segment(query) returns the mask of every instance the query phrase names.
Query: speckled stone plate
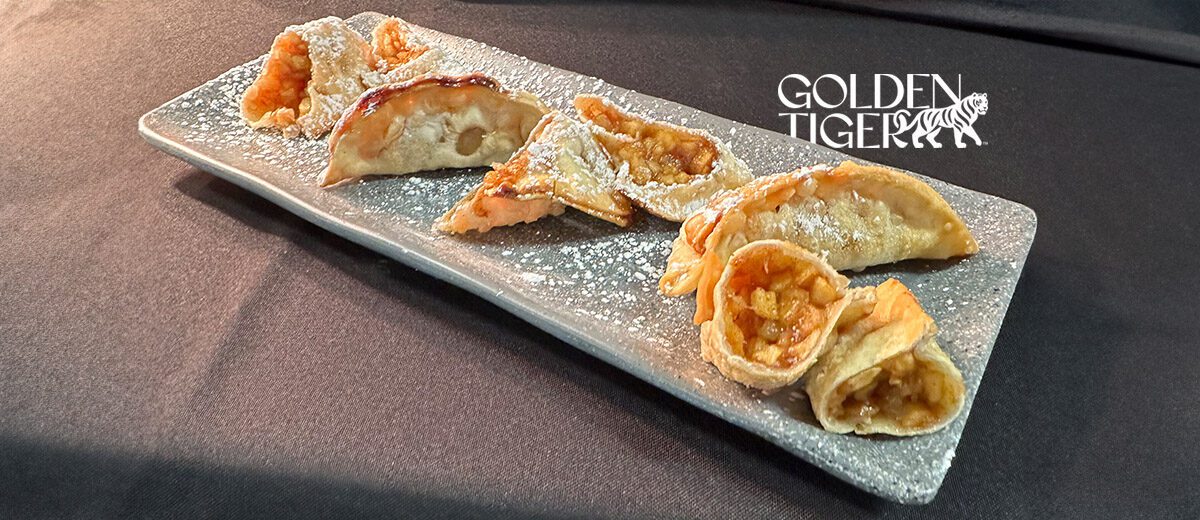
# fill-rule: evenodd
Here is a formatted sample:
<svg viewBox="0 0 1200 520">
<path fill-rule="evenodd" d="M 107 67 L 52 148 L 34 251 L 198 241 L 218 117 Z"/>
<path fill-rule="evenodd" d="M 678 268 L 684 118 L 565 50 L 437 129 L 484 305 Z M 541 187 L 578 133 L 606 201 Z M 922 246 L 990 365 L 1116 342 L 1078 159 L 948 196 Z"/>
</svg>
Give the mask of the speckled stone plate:
<svg viewBox="0 0 1200 520">
<path fill-rule="evenodd" d="M 679 225 L 642 215 L 631 228 L 622 229 L 578 212 L 464 238 L 446 236 L 432 230 L 432 222 L 477 182 L 483 171 L 442 171 L 371 180 L 333 189 L 319 189 L 315 183 L 328 155 L 325 140 L 283 139 L 277 132 L 249 130 L 239 118 L 238 99 L 261 68 L 263 57 L 237 67 L 144 115 L 139 131 L 154 146 L 259 195 L 336 234 L 475 293 L 573 345 L 707 411 L 748 430 L 868 492 L 907 504 L 932 501 L 948 469 L 1035 232 L 1036 215 L 1024 205 L 924 177 L 962 216 L 979 241 L 981 252 L 971 258 L 946 262 L 911 261 L 851 275 L 853 285 L 877 284 L 891 275 L 910 287 L 940 326 L 940 344 L 964 373 L 967 390 L 964 412 L 946 428 L 934 434 L 912 438 L 864 437 L 826 433 L 819 427 L 799 386 L 767 397 L 729 381 L 700 358 L 697 327 L 692 325 L 693 298 L 663 298 L 655 288 Z M 506 86 L 533 91 L 549 105 L 573 113 L 570 102 L 576 93 L 600 93 L 638 112 L 679 124 L 707 130 L 723 139 L 760 174 L 788 171 L 798 166 L 847 159 L 844 154 L 787 136 L 727 120 L 678 104 L 617 87 L 596 79 L 529 60 L 474 41 L 414 26 L 414 30 L 442 47 L 461 70 L 477 69 L 497 78 Z M 364 36 L 383 15 L 365 12 L 348 20 Z"/>
</svg>

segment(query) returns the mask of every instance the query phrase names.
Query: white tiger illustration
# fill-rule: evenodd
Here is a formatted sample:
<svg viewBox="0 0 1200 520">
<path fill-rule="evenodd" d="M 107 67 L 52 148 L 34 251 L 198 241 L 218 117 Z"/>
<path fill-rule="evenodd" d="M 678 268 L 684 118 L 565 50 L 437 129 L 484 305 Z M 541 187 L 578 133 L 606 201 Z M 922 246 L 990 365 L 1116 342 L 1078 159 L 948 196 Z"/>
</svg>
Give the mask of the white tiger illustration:
<svg viewBox="0 0 1200 520">
<path fill-rule="evenodd" d="M 931 108 L 920 111 L 910 121 L 906 120 L 910 114 L 907 110 L 900 110 L 895 113 L 895 119 L 898 129 L 897 134 L 913 129 L 912 139 L 914 148 L 923 148 L 922 138 L 926 139 L 933 148 L 942 148 L 941 144 L 934 139 L 943 128 L 954 128 L 956 147 L 961 148 L 967 147 L 962 138 L 964 134 L 971 138 L 978 147 L 983 143 L 972 126 L 979 116 L 987 113 L 988 102 L 986 93 L 972 93 L 951 106 L 940 108 Z M 905 142 L 897 139 L 895 143 L 902 148 L 908 146 Z"/>
</svg>

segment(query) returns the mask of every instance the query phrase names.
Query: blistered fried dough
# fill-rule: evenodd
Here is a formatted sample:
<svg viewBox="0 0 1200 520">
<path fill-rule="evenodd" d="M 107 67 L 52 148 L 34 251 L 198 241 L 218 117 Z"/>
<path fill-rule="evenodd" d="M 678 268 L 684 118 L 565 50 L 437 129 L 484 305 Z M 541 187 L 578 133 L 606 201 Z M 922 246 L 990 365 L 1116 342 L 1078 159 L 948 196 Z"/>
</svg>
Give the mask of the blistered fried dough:
<svg viewBox="0 0 1200 520">
<path fill-rule="evenodd" d="M 928 433 L 942 428 L 957 416 L 963 405 L 965 390 L 962 375 L 936 342 L 936 325 L 905 286 L 892 278 L 876 288 L 851 289 L 851 299 L 831 336 L 828 348 L 807 376 L 806 387 L 815 415 L 825 429 L 836 433 L 883 434 L 904 436 Z"/>
<path fill-rule="evenodd" d="M 279 128 L 285 136 L 293 137 L 302 133 L 310 137 L 318 137 L 330 129 L 343 111 L 365 90 L 364 76 L 373 73 L 378 60 L 365 40 L 336 17 L 329 17 L 290 27 L 276 37 L 262 72 L 244 94 L 241 105 L 242 116 L 250 126 L 255 128 L 270 127 Z"/>
<path fill-rule="evenodd" d="M 910 175 L 884 168 L 863 166 L 847 161 L 835 168 L 822 166 L 759 178 L 737 189 L 720 195 L 682 224 L 659 288 L 666 295 L 681 295 L 697 289 L 696 323 L 707 321 L 712 315 L 711 292 L 730 254 L 743 245 L 759 239 L 786 239 L 822 256 L 837 270 L 855 269 L 913 258 L 942 259 L 976 253 L 979 247 L 961 219 L 936 191 Z"/>
<path fill-rule="evenodd" d="M 382 174 L 399 175 L 436 169 L 480 167 L 507 160 L 524 142 L 547 110 L 531 93 L 504 90 L 495 80 L 478 73 L 462 76 L 425 75 L 400 84 L 391 84 L 369 90 L 344 113 L 330 137 L 330 161 L 320 180 L 321 187 L 367 175 Z"/>
<path fill-rule="evenodd" d="M 848 281 L 815 255 L 793 244 L 776 240 L 765 240 L 747 244 L 734 253 L 715 288 L 715 311 L 712 319 L 701 326 L 701 349 L 703 358 L 712 363 L 727 377 L 748 386 L 766 391 L 772 391 L 796 382 L 817 360 L 840 314 L 848 301 L 846 295 Z"/>
<path fill-rule="evenodd" d="M 625 112 L 603 97 L 581 94 L 575 98 L 574 104 L 580 118 L 595 125 L 597 137 L 619 167 L 618 188 L 636 203 L 651 213 L 668 220 L 682 221 L 706 203 L 717 192 L 742 185 L 752 178 L 748 167 L 720 141 L 706 132 L 650 120 Z"/>
<path fill-rule="evenodd" d="M 377 75 L 368 76 L 367 86 L 372 87 L 384 84 L 407 81 L 419 75 L 434 72 L 441 62 L 443 55 L 440 50 L 428 44 L 411 30 L 407 24 L 399 18 L 390 17 L 377 24 L 372 33 L 372 47 L 375 54 L 381 61 Z"/>
<path fill-rule="evenodd" d="M 490 228 L 534 221 L 543 216 L 560 214 L 567 205 L 621 226 L 629 225 L 633 213 L 631 203 L 613 188 L 615 173 L 605 152 L 597 143 L 585 125 L 555 110 L 544 117 L 531 133 L 528 141 L 506 164 L 495 164 L 478 186 L 440 219 L 435 227 L 445 232 L 462 233 L 473 230 L 486 233 Z"/>
</svg>

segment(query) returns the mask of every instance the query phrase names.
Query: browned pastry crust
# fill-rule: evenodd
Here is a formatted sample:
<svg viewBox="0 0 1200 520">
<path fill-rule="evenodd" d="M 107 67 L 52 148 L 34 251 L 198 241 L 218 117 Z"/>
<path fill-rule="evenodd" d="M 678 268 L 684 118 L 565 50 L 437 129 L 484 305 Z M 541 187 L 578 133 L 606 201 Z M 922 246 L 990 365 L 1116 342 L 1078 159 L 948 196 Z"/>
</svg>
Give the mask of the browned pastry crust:
<svg viewBox="0 0 1200 520">
<path fill-rule="evenodd" d="M 464 233 L 471 230 L 485 232 L 495 227 L 534 221 L 543 216 L 561 213 L 567 205 L 623 227 L 630 223 L 633 213 L 631 202 L 613 188 L 614 173 L 607 155 L 584 124 L 555 111 L 544 117 L 530 135 L 528 142 L 504 164 L 494 164 L 481 183 L 437 221 L 436 228 L 449 233 Z"/>
<path fill-rule="evenodd" d="M 913 258 L 942 259 L 976 253 L 979 247 L 961 219 L 939 194 L 924 183 L 908 175 L 887 168 L 863 166 L 847 161 L 835 168 L 822 166 L 759 178 L 739 188 L 716 196 L 682 225 L 660 284 L 662 293 L 674 296 L 697 290 L 696 324 L 709 320 L 712 314 L 711 292 L 729 256 L 742 245 L 760 239 L 779 239 L 793 242 L 824 257 L 836 270 L 855 269 Z"/>
<path fill-rule="evenodd" d="M 397 175 L 444 168 L 464 168 L 484 166 L 505 161 L 521 146 L 548 109 L 532 94 L 505 90 L 493 79 L 479 73 L 462 76 L 425 75 L 403 83 L 385 85 L 367 91 L 342 115 L 329 139 L 331 158 L 319 184 L 326 186 L 367 175 L 386 174 Z"/>
</svg>

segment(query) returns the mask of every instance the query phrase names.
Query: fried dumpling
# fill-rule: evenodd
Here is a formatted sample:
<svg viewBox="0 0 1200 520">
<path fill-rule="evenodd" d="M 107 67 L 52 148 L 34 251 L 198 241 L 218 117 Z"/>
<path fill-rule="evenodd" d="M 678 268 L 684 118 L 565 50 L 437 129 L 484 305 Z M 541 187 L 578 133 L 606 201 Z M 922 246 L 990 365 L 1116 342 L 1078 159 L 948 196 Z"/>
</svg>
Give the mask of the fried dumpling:
<svg viewBox="0 0 1200 520">
<path fill-rule="evenodd" d="M 979 247 L 961 219 L 939 194 L 924 183 L 908 175 L 886 168 L 863 166 L 847 161 L 835 168 L 822 166 L 759 178 L 740 188 L 719 195 L 682 225 L 659 288 L 666 295 L 681 295 L 697 289 L 696 324 L 709 320 L 712 314 L 711 293 L 728 257 L 742 245 L 760 239 L 788 240 L 824 257 L 837 270 L 856 269 L 913 258 L 943 259 L 976 253 Z"/>
<path fill-rule="evenodd" d="M 650 120 L 625 112 L 604 98 L 592 95 L 580 95 L 575 98 L 574 104 L 580 118 L 597 125 L 597 137 L 619 167 L 618 188 L 633 201 L 651 213 L 668 220 L 681 222 L 695 211 L 703 207 L 715 193 L 744 184 L 752 179 L 749 168 L 729 150 L 725 144 L 706 132 Z"/>
<path fill-rule="evenodd" d="M 904 436 L 928 433 L 942 428 L 959 414 L 964 403 L 965 387 L 961 373 L 935 341 L 937 327 L 920 306 L 914 295 L 899 281 L 891 279 L 878 286 L 851 290 L 851 301 L 843 312 L 830 339 L 828 348 L 808 374 L 805 384 L 815 416 L 826 430 L 838 433 L 881 434 Z"/>
<path fill-rule="evenodd" d="M 492 228 L 533 221 L 544 216 L 561 214 L 567 205 L 623 227 L 630 223 L 633 213 L 631 202 L 613 188 L 613 180 L 616 174 L 605 151 L 600 147 L 585 124 L 568 117 L 559 111 L 554 111 L 544 117 L 530 134 L 528 141 L 506 164 L 494 164 L 481 183 L 437 221 L 436 227 L 444 232 L 465 233 L 471 230 L 486 232 Z"/>
<path fill-rule="evenodd" d="M 288 28 L 276 37 L 262 71 L 244 94 L 241 104 L 242 117 L 253 128 L 278 127 L 288 138 L 303 133 L 310 137 L 318 137 L 331 129 L 343 110 L 365 91 L 364 77 L 374 73 L 378 62 L 369 44 L 339 18 L 327 17 Z"/>
<path fill-rule="evenodd" d="M 376 57 L 380 60 L 377 73 L 365 76 L 366 86 L 373 87 L 385 84 L 407 81 L 419 75 L 434 72 L 443 60 L 443 53 L 411 31 L 407 23 L 398 18 L 390 17 L 376 25 L 372 32 L 371 46 Z"/>
<path fill-rule="evenodd" d="M 494 80 L 481 73 L 462 76 L 425 75 L 403 83 L 385 85 L 367 91 L 342 115 L 329 139 L 331 158 L 319 181 L 321 186 L 327 186 L 349 179 L 376 174 L 398 175 L 437 169 L 479 167 L 505 161 L 521 146 L 548 109 L 532 94 L 505 90 Z"/>
<path fill-rule="evenodd" d="M 725 267 L 715 290 L 715 311 L 713 319 L 701 325 L 701 357 L 714 364 L 726 377 L 751 387 L 771 391 L 794 383 L 815 363 L 846 304 L 848 280 L 815 255 L 793 244 L 777 240 L 765 240 L 750 243 L 737 250 Z"/>
</svg>

